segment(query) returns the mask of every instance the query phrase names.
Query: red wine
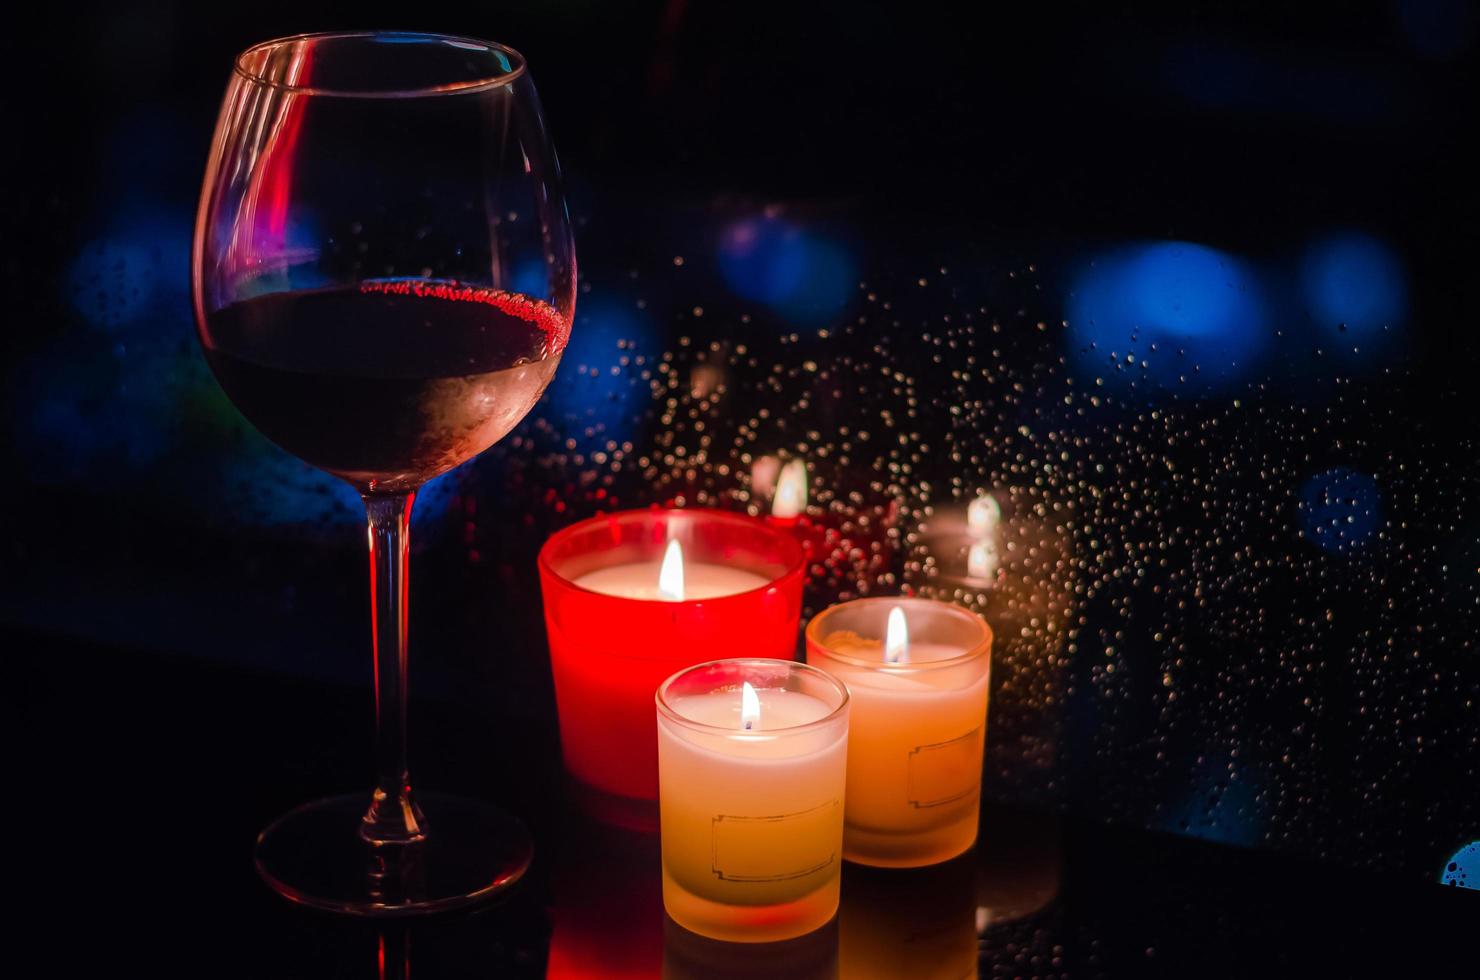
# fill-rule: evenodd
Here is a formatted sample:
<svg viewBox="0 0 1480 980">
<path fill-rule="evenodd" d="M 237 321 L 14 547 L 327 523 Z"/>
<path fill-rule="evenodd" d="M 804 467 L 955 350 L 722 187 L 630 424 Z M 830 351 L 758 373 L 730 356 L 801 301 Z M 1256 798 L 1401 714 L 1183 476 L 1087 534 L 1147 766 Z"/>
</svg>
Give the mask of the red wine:
<svg viewBox="0 0 1480 980">
<path fill-rule="evenodd" d="M 506 435 L 533 406 L 555 372 L 568 335 L 567 321 L 549 305 L 509 292 L 420 280 L 379 280 L 352 287 L 269 294 L 235 303 L 207 315 L 202 330 L 206 358 L 229 397 L 252 423 L 283 449 L 366 490 L 408 490 L 476 455 Z"/>
</svg>

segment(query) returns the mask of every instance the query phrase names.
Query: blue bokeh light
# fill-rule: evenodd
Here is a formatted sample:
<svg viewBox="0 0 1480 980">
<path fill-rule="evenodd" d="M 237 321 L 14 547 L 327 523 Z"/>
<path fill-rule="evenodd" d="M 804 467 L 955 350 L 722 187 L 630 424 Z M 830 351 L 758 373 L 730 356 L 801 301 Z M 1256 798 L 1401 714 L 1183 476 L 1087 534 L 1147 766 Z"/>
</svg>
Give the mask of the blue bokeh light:
<svg viewBox="0 0 1480 980">
<path fill-rule="evenodd" d="M 179 316 L 162 325 L 154 315 L 161 304 L 171 312 L 181 300 L 188 302 L 191 229 L 188 216 L 165 213 L 131 220 L 109 234 L 86 243 L 73 259 L 65 282 L 71 304 L 90 326 L 110 333 L 131 328 L 151 333 L 173 328 Z"/>
<path fill-rule="evenodd" d="M 75 484 L 106 477 L 149 471 L 167 452 L 171 437 L 172 392 L 157 381 L 174 370 L 167 356 L 152 352 L 116 356 L 110 351 L 91 351 L 84 357 L 59 345 L 28 360 L 23 378 L 12 393 L 15 400 L 12 414 L 15 444 L 27 459 L 30 478 L 41 484 Z"/>
<path fill-rule="evenodd" d="M 1471 842 L 1458 850 L 1448 860 L 1440 878 L 1442 884 L 1458 887 L 1480 890 L 1480 839 Z"/>
<path fill-rule="evenodd" d="M 575 322 L 560 368 L 548 391 L 546 416 L 556 421 L 566 437 L 583 449 L 594 449 L 609 441 L 622 442 L 633 438 L 641 409 L 650 402 L 646 383 L 639 383 L 634 371 L 625 370 L 621 360 L 638 356 L 637 351 L 654 347 L 658 343 L 657 330 L 646 313 L 634 307 L 604 300 L 584 304 Z"/>
<path fill-rule="evenodd" d="M 1257 277 L 1242 261 L 1205 246 L 1182 241 L 1130 245 L 1097 258 L 1075 278 L 1066 306 L 1070 352 L 1083 373 L 1125 389 L 1145 380 L 1160 386 L 1198 391 L 1213 389 L 1244 377 L 1266 342 L 1264 304 Z"/>
<path fill-rule="evenodd" d="M 135 319 L 146 309 L 160 280 L 161 262 L 157 251 L 130 239 L 119 240 L 99 239 L 86 244 L 73 261 L 68 278 L 71 303 L 90 325 L 109 331 Z"/>
<path fill-rule="evenodd" d="M 448 513 L 454 500 L 462 486 L 462 474 L 472 461 L 471 460 L 429 481 L 418 490 L 412 517 L 413 527 L 432 526 Z"/>
<path fill-rule="evenodd" d="M 352 485 L 275 447 L 253 430 L 245 446 L 232 454 L 220 468 L 216 497 L 230 512 L 234 522 L 257 527 L 294 527 L 335 532 L 365 522 L 364 503 Z M 431 530 L 448 512 L 461 486 L 461 466 L 430 480 L 418 490 L 412 514 L 412 529 Z"/>
<path fill-rule="evenodd" d="M 1365 544 L 1382 525 L 1383 517 L 1381 494 L 1376 480 L 1370 475 L 1345 467 L 1338 467 L 1313 475 L 1302 488 L 1300 506 L 1302 527 L 1306 536 L 1325 551 L 1340 552 Z"/>
<path fill-rule="evenodd" d="M 1347 232 L 1322 239 L 1309 245 L 1301 264 L 1300 281 L 1305 304 L 1321 330 L 1371 345 L 1387 328 L 1400 325 L 1407 311 L 1406 276 L 1400 259 L 1392 249 L 1369 235 L 1358 232 Z"/>
<path fill-rule="evenodd" d="M 219 501 L 232 515 L 233 522 L 256 527 L 300 526 L 328 530 L 341 529 L 364 520 L 363 505 L 356 491 L 347 483 L 284 452 L 253 431 L 246 443 L 221 462 L 219 472 Z"/>
<path fill-rule="evenodd" d="M 798 325 L 824 324 L 838 315 L 846 306 L 855 291 L 858 270 L 854 259 L 841 244 L 778 218 L 765 216 L 741 220 L 727 227 L 722 234 L 718 252 L 719 270 L 724 281 L 736 295 L 762 304 Z"/>
<path fill-rule="evenodd" d="M 225 506 L 236 521 L 253 526 L 300 525 L 340 526 L 363 521 L 363 507 L 353 487 L 280 451 L 247 424 L 219 391 L 194 340 L 189 271 L 191 219 L 188 209 L 157 201 L 145 208 L 134 202 L 109 220 L 110 231 L 80 248 L 61 286 L 80 319 L 52 344 L 32 355 L 14 395 L 21 410 L 12 413 L 17 444 L 25 447 L 34 478 L 43 483 L 64 484 L 134 473 L 190 472 L 190 478 L 214 486 L 210 498 Z M 318 286 L 315 222 L 308 220 L 287 227 L 283 264 L 249 285 L 251 289 Z M 423 486 L 412 518 L 416 526 L 430 526 L 445 514 L 458 485 L 453 471 Z"/>
<path fill-rule="evenodd" d="M 44 484 L 64 484 L 149 471 L 167 454 L 179 423 L 178 400 L 203 368 L 192 346 L 189 277 L 190 218 L 187 210 L 160 205 L 152 210 L 137 209 L 114 215 L 105 234 L 81 246 L 59 284 L 65 301 L 79 315 L 22 363 L 11 389 L 13 439 L 26 453 L 33 479 Z"/>
<path fill-rule="evenodd" d="M 1203 763 L 1193 777 L 1188 791 L 1169 809 L 1159 828 L 1209 841 L 1253 848 L 1262 842 L 1269 819 L 1252 770 L 1241 766 L 1236 776 L 1231 769 L 1218 773 L 1210 763 Z M 1205 758 L 1212 759 L 1221 754 L 1218 749 L 1209 749 Z"/>
<path fill-rule="evenodd" d="M 538 258 L 529 258 L 517 264 L 513 270 L 508 288 L 512 291 L 523 295 L 545 300 L 553 299 L 549 285 L 548 269 L 544 261 Z"/>
</svg>

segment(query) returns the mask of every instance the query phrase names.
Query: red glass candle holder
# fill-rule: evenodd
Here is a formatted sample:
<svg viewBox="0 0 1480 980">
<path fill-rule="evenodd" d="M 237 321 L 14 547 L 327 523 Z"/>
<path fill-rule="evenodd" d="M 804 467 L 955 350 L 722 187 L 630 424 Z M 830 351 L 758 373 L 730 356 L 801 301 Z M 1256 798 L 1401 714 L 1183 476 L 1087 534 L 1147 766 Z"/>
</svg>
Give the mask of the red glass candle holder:
<svg viewBox="0 0 1480 980">
<path fill-rule="evenodd" d="M 540 551 L 539 566 L 566 770 L 583 786 L 621 801 L 642 803 L 632 812 L 641 812 L 657 800 L 657 738 L 652 717 L 654 693 L 662 681 L 682 668 L 717 659 L 756 657 L 795 660 L 798 643 L 804 569 L 803 549 L 791 535 L 749 516 L 713 510 L 654 509 L 602 515 L 573 525 L 553 535 Z M 670 539 L 680 542 L 686 565 L 711 564 L 758 574 L 767 584 L 746 591 L 711 598 L 677 601 L 604 594 L 577 584 L 584 575 L 613 566 L 660 560 Z"/>
</svg>

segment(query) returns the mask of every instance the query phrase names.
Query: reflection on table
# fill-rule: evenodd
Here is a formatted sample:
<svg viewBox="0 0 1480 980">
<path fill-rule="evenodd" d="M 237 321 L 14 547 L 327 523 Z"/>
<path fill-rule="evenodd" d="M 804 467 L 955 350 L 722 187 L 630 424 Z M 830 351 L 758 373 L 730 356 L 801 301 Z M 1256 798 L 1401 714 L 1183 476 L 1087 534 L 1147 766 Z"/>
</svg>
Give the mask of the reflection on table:
<svg viewBox="0 0 1480 980">
<path fill-rule="evenodd" d="M 667 980 L 719 980 L 758 977 L 804 980 L 869 980 L 901 977 L 940 980 L 977 977 L 979 957 L 992 946 L 994 929 L 1034 919 L 1058 894 L 1062 862 L 1058 823 L 1051 818 L 986 803 L 977 847 L 954 861 L 921 869 L 881 869 L 848 864 L 843 869 L 841 908 L 832 923 L 807 936 L 781 943 L 726 943 L 697 936 L 671 921 L 662 910 L 659 837 L 578 818 L 568 830 L 552 876 L 551 934 L 547 978 L 663 978 Z"/>
<path fill-rule="evenodd" d="M 973 856 L 976 888 L 976 929 L 984 938 L 994 926 L 1030 919 L 1048 907 L 1058 895 L 1062 876 L 1063 852 L 1059 821 L 1051 816 L 989 803 L 985 804 L 979 840 Z"/>
<path fill-rule="evenodd" d="M 769 980 L 832 980 L 839 977 L 838 946 L 838 922 L 836 918 L 820 929 L 796 939 L 771 943 L 732 943 L 709 939 L 686 930 L 665 916 L 664 920 L 661 977 L 665 980 L 750 980 L 763 977 Z"/>
<path fill-rule="evenodd" d="M 970 852 L 944 864 L 920 869 L 887 869 L 849 865 L 845 870 L 839 920 L 841 977 L 865 980 L 910 977 L 920 980 L 958 980 L 977 977 L 976 868 L 974 853 Z"/>
<path fill-rule="evenodd" d="M 588 977 L 637 980 L 657 976 L 662 968 L 665 914 L 662 906 L 659 839 L 655 833 L 643 833 L 580 819 L 566 833 L 553 876 L 552 928 L 546 976 L 551 980 L 571 980 Z"/>
</svg>

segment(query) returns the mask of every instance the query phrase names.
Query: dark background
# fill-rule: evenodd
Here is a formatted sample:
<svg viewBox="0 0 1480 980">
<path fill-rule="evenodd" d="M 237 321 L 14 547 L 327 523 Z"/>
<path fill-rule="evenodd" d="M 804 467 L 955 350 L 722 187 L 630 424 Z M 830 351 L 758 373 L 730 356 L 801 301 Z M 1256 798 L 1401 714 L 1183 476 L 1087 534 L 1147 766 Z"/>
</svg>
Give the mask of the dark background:
<svg viewBox="0 0 1480 980">
<path fill-rule="evenodd" d="M 369 669 L 356 497 L 265 443 L 221 396 L 197 352 L 189 308 L 188 241 L 214 115 L 234 53 L 258 39 L 370 25 L 491 37 L 527 55 L 563 162 L 583 274 L 573 345 L 548 398 L 511 440 L 423 491 L 415 531 L 413 666 L 415 756 L 428 781 L 506 799 L 535 823 L 558 783 L 557 739 L 532 556 L 550 530 L 599 509 L 663 501 L 763 508 L 748 490 L 749 455 L 805 456 L 829 519 L 898 509 L 893 565 L 859 580 L 814 582 L 813 606 L 859 591 L 931 586 L 918 525 L 959 499 L 991 491 L 1009 520 L 1055 542 L 1049 564 L 1010 560 L 1007 572 L 1055 611 L 998 626 L 987 795 L 1097 823 L 1179 834 L 1418 883 L 1456 877 L 1451 858 L 1480 834 L 1480 472 L 1475 387 L 1477 11 L 1449 0 L 1354 4 L 1144 4 L 1118 11 L 1037 5 L 663 4 L 542 3 L 379 5 L 56 5 L 23 13 L 6 36 L 4 469 L 6 587 L 1 601 L 40 787 L 87 785 L 94 801 L 193 828 L 194 840 L 240 837 L 305 793 L 358 787 L 368 775 Z M 705 366 L 719 368 L 734 394 L 722 405 L 689 394 Z M 238 767 L 252 774 L 252 806 L 225 791 Z M 281 778 L 253 764 L 304 754 Z M 150 771 L 169 784 L 159 803 L 139 783 Z"/>
</svg>

